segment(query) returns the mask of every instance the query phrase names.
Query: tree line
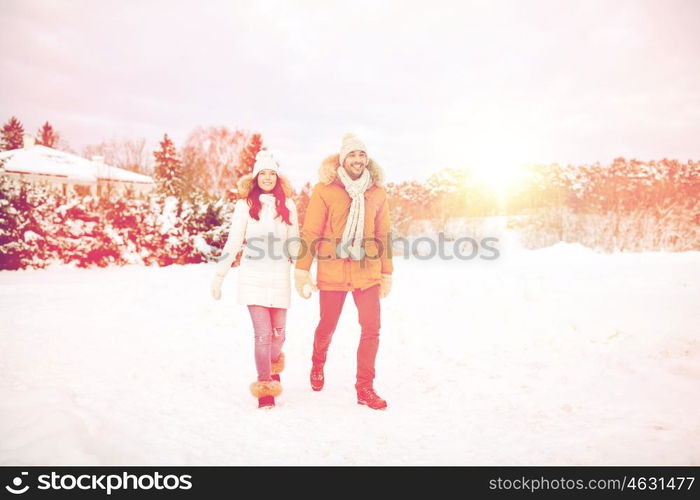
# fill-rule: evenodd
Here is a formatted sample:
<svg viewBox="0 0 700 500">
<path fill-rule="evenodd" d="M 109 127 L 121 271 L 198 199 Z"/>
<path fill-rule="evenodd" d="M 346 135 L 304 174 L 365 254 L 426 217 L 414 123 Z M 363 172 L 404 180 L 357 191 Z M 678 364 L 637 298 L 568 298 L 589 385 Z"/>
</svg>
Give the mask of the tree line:
<svg viewBox="0 0 700 500">
<path fill-rule="evenodd" d="M 159 192 L 185 199 L 197 195 L 212 197 L 231 196 L 239 177 L 251 171 L 257 152 L 264 148 L 262 134 L 221 126 L 196 127 L 188 136 L 181 148 L 177 149 L 167 132 L 160 142 L 160 148 L 152 152 L 148 151 L 145 139 L 104 140 L 99 143 L 85 146 L 80 155 L 88 159 L 97 156 L 103 156 L 105 164 L 155 177 Z M 0 151 L 23 148 L 24 125 L 13 115 L 0 129 Z M 78 155 L 48 121 L 35 134 L 34 143 Z"/>
</svg>

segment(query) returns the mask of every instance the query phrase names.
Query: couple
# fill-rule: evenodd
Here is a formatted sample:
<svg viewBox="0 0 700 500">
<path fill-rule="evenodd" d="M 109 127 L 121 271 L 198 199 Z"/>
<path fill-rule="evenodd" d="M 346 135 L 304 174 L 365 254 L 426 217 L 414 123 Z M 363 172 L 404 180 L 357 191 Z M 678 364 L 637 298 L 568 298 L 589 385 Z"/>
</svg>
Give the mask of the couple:
<svg viewBox="0 0 700 500">
<path fill-rule="evenodd" d="M 213 297 L 220 300 L 222 283 L 244 241 L 248 243 L 242 255 L 238 279 L 238 302 L 248 307 L 253 326 L 255 341 L 255 360 L 259 379 L 250 386 L 259 408 L 274 408 L 274 398 L 282 392 L 280 373 L 284 367 L 283 345 L 285 338 L 286 311 L 290 306 L 290 265 L 295 260 L 295 288 L 304 299 L 310 298 L 312 290 L 319 290 L 320 319 L 315 331 L 310 381 L 313 391 L 320 391 L 324 384 L 324 367 L 328 348 L 349 290 L 358 309 L 361 334 L 357 355 L 357 373 L 356 382 L 357 402 L 373 409 L 384 409 L 388 405 L 373 389 L 380 324 L 380 299 L 388 295 L 391 288 L 392 261 L 389 246 L 390 217 L 386 190 L 382 187 L 383 173 L 378 165 L 368 157 L 366 147 L 355 135 L 345 134 L 339 152 L 325 159 L 319 170 L 319 181 L 312 190 L 300 238 L 297 214 L 288 180 L 280 174 L 278 165 L 268 150 L 257 153 L 253 172 L 239 180 L 239 199 L 236 203 L 229 235 L 211 287 Z M 317 257 L 317 284 L 312 278 L 310 271 L 313 258 Z M 260 256 L 263 247 L 268 254 Z"/>
</svg>

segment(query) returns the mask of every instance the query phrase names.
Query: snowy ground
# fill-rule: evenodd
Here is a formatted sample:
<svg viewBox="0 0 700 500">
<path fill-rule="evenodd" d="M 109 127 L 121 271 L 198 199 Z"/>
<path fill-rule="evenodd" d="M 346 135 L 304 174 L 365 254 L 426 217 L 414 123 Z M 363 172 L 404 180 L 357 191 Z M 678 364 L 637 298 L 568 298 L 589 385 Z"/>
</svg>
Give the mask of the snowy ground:
<svg viewBox="0 0 700 500">
<path fill-rule="evenodd" d="M 128 267 L 82 270 L 65 267 L 0 273 L 0 464 L 600 464 L 700 464 L 700 253 L 598 254 L 577 245 L 560 244 L 544 250 L 507 252 L 496 262 L 396 260 L 393 294 L 382 302 L 383 317 L 376 387 L 391 407 L 383 413 L 356 405 L 353 390 L 356 345 L 359 335 L 354 304 L 349 296 L 329 354 L 326 389 L 314 394 L 307 383 L 313 329 L 318 316 L 317 296 L 306 302 L 294 296 L 287 327 L 287 369 L 283 374 L 284 393 L 273 411 L 259 411 L 247 388 L 255 376 L 252 331 L 246 309 L 235 304 L 236 269 L 229 274 L 219 303 L 208 295 L 212 265 L 173 266 L 164 268 Z"/>
</svg>

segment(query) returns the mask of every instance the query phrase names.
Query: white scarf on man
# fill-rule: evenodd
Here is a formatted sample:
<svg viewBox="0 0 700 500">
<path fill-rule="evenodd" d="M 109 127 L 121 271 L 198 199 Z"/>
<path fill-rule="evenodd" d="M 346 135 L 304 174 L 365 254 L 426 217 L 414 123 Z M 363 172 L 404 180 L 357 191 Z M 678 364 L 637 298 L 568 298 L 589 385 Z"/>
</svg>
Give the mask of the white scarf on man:
<svg viewBox="0 0 700 500">
<path fill-rule="evenodd" d="M 369 170 L 366 167 L 358 179 L 354 180 L 350 177 L 342 166 L 337 168 L 337 176 L 344 186 L 346 191 L 351 198 L 350 210 L 342 237 L 341 244 L 337 254 L 342 258 L 349 257 L 354 260 L 358 260 L 362 259 L 362 242 L 364 234 L 365 202 L 364 195 L 365 191 L 369 188 L 372 182 Z"/>
</svg>

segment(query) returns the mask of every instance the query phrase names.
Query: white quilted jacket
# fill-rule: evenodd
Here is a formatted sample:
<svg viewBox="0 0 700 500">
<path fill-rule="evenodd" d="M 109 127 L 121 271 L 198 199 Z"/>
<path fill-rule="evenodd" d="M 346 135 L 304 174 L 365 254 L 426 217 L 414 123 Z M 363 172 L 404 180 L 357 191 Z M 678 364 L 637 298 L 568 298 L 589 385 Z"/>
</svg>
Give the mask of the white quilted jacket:
<svg viewBox="0 0 700 500">
<path fill-rule="evenodd" d="M 235 206 L 230 231 L 220 259 L 217 265 L 217 273 L 225 276 L 230 268 L 245 240 L 246 242 L 238 269 L 238 303 L 244 305 L 258 305 L 285 309 L 290 307 L 291 289 L 290 273 L 292 268 L 292 261 L 297 258 L 299 247 L 299 228 L 296 207 L 292 199 L 286 198 L 286 204 L 290 211 L 291 226 L 287 224 L 276 214 L 274 195 L 265 193 L 260 195 L 261 208 L 258 221 L 250 217 L 247 199 L 239 199 Z M 269 234 L 275 235 L 270 244 Z"/>
</svg>

